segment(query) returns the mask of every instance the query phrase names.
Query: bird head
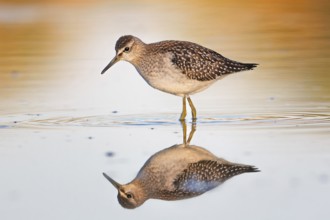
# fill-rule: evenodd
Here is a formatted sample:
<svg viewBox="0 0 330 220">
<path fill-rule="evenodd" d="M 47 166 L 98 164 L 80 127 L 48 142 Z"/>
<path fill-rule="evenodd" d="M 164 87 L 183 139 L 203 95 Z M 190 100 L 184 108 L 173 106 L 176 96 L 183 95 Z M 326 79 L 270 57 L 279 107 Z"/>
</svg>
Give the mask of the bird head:
<svg viewBox="0 0 330 220">
<path fill-rule="evenodd" d="M 109 180 L 109 181 L 118 191 L 118 196 L 117 194 L 118 201 L 122 207 L 129 209 L 133 209 L 143 204 L 147 199 L 144 192 L 143 192 L 142 188 L 135 184 L 131 183 L 123 185 L 120 184 L 115 181 L 110 177 L 107 174 L 103 173 L 104 177 Z"/>
<path fill-rule="evenodd" d="M 120 37 L 117 41 L 115 46 L 116 54 L 115 56 L 106 67 L 102 70 L 101 74 L 103 74 L 112 66 L 117 62 L 121 60 L 127 61 L 134 64 L 134 62 L 139 56 L 140 53 L 141 55 L 141 50 L 143 50 L 144 43 L 138 38 L 131 35 L 127 35 Z"/>
</svg>

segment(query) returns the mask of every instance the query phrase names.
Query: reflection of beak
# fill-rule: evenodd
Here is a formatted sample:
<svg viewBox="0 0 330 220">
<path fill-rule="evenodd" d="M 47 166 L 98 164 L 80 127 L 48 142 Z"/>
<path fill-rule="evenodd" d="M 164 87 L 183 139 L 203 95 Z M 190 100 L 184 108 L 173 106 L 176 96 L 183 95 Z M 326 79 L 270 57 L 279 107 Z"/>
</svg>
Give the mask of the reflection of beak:
<svg viewBox="0 0 330 220">
<path fill-rule="evenodd" d="M 115 56 L 106 67 L 102 70 L 101 74 L 103 74 L 113 65 L 119 60 L 117 57 L 118 56 Z"/>
<path fill-rule="evenodd" d="M 109 180 L 110 183 L 118 190 L 121 185 L 114 180 L 106 174 L 104 172 L 103 175 L 107 180 Z"/>
</svg>

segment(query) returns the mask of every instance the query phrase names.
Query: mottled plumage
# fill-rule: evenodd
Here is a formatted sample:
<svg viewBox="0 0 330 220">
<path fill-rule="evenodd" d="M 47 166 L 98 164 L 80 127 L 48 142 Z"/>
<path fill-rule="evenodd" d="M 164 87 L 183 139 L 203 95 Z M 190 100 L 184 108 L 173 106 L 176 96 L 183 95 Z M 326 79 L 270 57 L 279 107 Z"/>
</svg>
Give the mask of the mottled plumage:
<svg viewBox="0 0 330 220">
<path fill-rule="evenodd" d="M 242 63 L 226 58 L 214 51 L 194 43 L 185 41 L 163 41 L 155 43 L 146 44 L 138 38 L 130 35 L 120 37 L 116 43 L 116 55 L 107 66 L 103 69 L 102 74 L 115 63 L 120 60 L 124 60 L 129 62 L 134 65 L 137 70 L 147 83 L 154 88 L 168 93 L 183 97 L 183 109 L 180 120 L 184 120 L 186 113 L 186 109 L 185 105 L 186 99 L 188 99 L 192 112 L 193 119 L 196 119 L 196 110 L 189 96 L 195 93 L 202 91 L 218 80 L 221 79 L 231 73 L 238 72 L 246 70 L 250 70 L 257 66 L 257 64 L 251 63 Z"/>
<path fill-rule="evenodd" d="M 175 66 L 179 68 L 183 74 L 187 75 L 188 78 L 200 81 L 207 81 L 214 80 L 221 76 L 232 73 L 253 69 L 258 64 L 247 64 L 234 61 L 224 57 L 218 53 L 214 51 L 194 43 L 185 41 L 162 41 L 162 42 L 150 44 L 152 46 L 151 51 L 164 54 L 169 53 L 173 56 L 171 60 Z M 123 38 L 126 40 L 129 38 Z"/>
<path fill-rule="evenodd" d="M 118 200 L 121 205 L 126 208 L 135 208 L 141 205 L 148 199 L 177 200 L 191 198 L 202 194 L 216 187 L 233 176 L 247 172 L 258 172 L 259 170 L 253 166 L 233 163 L 217 157 L 212 153 L 201 147 L 190 145 L 175 145 L 169 148 L 163 150 L 151 156 L 139 172 L 134 180 L 127 184 L 123 185 L 119 184 L 104 173 L 105 177 L 118 189 Z"/>
<path fill-rule="evenodd" d="M 258 169 L 252 166 L 236 164 L 225 164 L 221 162 L 209 160 L 202 160 L 195 163 L 189 164 L 187 168 L 181 172 L 173 182 L 175 189 L 171 191 L 165 190 L 161 192 L 161 199 L 167 200 L 180 199 L 184 199 L 197 196 L 202 194 L 218 186 L 225 181 L 230 178 L 236 175 L 247 172 L 258 172 Z"/>
</svg>

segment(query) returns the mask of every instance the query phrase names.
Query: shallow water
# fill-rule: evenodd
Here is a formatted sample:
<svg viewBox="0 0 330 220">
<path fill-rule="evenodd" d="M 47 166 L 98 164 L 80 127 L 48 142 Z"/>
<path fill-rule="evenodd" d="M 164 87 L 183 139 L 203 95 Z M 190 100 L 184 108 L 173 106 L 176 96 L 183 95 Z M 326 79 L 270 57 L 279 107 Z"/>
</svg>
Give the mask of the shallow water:
<svg viewBox="0 0 330 220">
<path fill-rule="evenodd" d="M 147 0 L 134 3 L 126 1 L 73 1 L 32 1 L 28 3 L 21 1 L 0 1 L 0 174 L 0 219 L 144 219 L 155 218 L 160 219 L 199 218 L 220 219 L 325 219 L 329 216 L 330 178 L 330 52 L 329 3 L 325 1 L 279 1 L 273 2 L 258 0 L 246 2 L 219 1 L 187 2 L 168 1 L 155 3 Z M 213 85 L 207 91 L 191 96 L 198 111 L 197 129 L 191 143 L 203 147 L 218 156 L 234 162 L 255 165 L 262 172 L 237 176 L 219 187 L 196 198 L 174 202 L 150 200 L 136 210 L 130 211 L 122 208 L 117 201 L 115 190 L 102 175 L 104 171 L 122 184 L 131 181 L 144 163 L 151 155 L 163 149 L 182 142 L 181 124 L 177 121 L 181 110 L 181 98 L 151 89 L 128 63 L 117 63 L 104 76 L 99 73 L 114 55 L 114 43 L 122 34 L 133 34 L 148 42 L 170 39 L 178 39 L 196 42 L 211 48 L 232 59 L 244 62 L 255 62 L 260 64 L 255 70 L 231 75 Z M 188 118 L 188 128 L 192 121 Z"/>
</svg>

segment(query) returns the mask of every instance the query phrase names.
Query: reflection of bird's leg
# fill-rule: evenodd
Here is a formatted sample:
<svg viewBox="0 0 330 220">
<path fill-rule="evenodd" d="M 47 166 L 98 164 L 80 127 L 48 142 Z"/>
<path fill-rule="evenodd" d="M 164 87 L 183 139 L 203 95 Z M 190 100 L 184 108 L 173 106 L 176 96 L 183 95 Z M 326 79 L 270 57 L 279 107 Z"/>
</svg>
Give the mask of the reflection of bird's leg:
<svg viewBox="0 0 330 220">
<path fill-rule="evenodd" d="M 183 136 L 183 142 L 185 146 L 187 143 L 187 136 L 186 138 L 187 134 L 186 136 L 187 130 L 187 128 L 185 120 L 180 120 L 182 128 Z"/>
<path fill-rule="evenodd" d="M 183 140 L 184 146 L 186 146 L 190 144 L 190 140 L 191 141 L 196 130 L 196 122 L 193 122 L 191 126 L 191 131 L 190 131 L 188 139 L 187 138 L 187 126 L 185 120 L 179 122 L 181 122 L 181 123 L 183 135 Z"/>
<path fill-rule="evenodd" d="M 188 138 L 187 143 L 189 146 L 191 139 L 192 139 L 194 134 L 196 130 L 196 123 L 197 122 L 193 121 L 191 126 L 191 130 Z"/>
<path fill-rule="evenodd" d="M 195 121 L 196 121 L 197 117 L 196 114 L 197 116 L 196 109 L 194 106 L 192 101 L 188 95 L 187 98 L 187 99 L 189 103 L 191 109 L 192 115 L 192 120 Z"/>
<path fill-rule="evenodd" d="M 183 106 L 181 115 L 179 120 L 181 121 L 185 120 L 186 114 L 186 96 L 183 96 Z"/>
</svg>

